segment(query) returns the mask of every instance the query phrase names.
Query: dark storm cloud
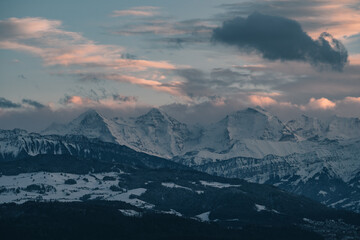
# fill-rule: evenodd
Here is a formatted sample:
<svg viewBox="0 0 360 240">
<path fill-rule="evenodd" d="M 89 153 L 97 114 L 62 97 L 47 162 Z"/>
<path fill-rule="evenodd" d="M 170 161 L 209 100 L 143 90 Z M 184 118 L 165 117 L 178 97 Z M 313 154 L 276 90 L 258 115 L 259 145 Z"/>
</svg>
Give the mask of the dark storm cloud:
<svg viewBox="0 0 360 240">
<path fill-rule="evenodd" d="M 214 29 L 213 34 L 213 39 L 217 42 L 236 46 L 241 50 L 249 52 L 256 51 L 260 53 L 265 59 L 274 60 L 283 60 L 281 61 L 294 60 L 308 62 L 315 66 L 329 66 L 334 70 L 342 70 L 348 60 L 348 55 L 347 51 L 341 42 L 333 38 L 329 33 L 322 33 L 318 39 L 314 40 L 303 31 L 299 23 L 293 20 L 281 17 L 265 15 L 256 12 L 250 15 L 246 18 L 238 17 L 228 21 L 225 21 L 221 27 Z"/>
<path fill-rule="evenodd" d="M 0 97 L 0 108 L 20 108 L 22 107 L 21 104 L 18 104 L 11 101 L 2 97 Z"/>
<path fill-rule="evenodd" d="M 23 104 L 27 104 L 38 109 L 40 109 L 46 107 L 46 106 L 36 101 L 29 99 L 23 99 L 22 102 Z"/>
</svg>

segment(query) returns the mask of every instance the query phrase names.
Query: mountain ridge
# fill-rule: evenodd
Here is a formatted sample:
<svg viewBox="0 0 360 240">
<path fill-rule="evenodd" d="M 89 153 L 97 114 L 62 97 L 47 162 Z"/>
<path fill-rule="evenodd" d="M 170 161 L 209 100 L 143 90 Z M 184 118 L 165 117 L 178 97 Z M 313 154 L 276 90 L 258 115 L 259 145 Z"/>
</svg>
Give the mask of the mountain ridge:
<svg viewBox="0 0 360 240">
<path fill-rule="evenodd" d="M 230 177 L 243 178 L 251 182 L 272 184 L 288 191 L 307 196 L 330 206 L 341 207 L 360 212 L 360 204 L 359 197 L 351 192 L 357 192 L 360 187 L 360 162 L 358 158 L 360 154 L 360 133 L 351 129 L 357 127 L 359 119 L 355 118 L 350 119 L 335 117 L 326 123 L 314 118 L 303 116 L 298 120 L 289 121 L 286 125 L 275 116 L 261 108 L 248 108 L 228 115 L 221 120 L 208 126 L 189 126 L 178 121 L 161 110 L 153 109 L 137 118 L 129 119 L 109 119 L 93 110 L 85 112 L 59 130 L 52 130 L 48 128 L 42 135 L 19 130 L 0 132 L 0 152 L 3 159 L 13 159 L 16 155 L 59 154 L 69 153 L 74 154 L 80 150 L 84 151 L 83 146 L 68 142 L 77 135 L 82 135 L 88 138 L 125 146 L 137 151 L 160 157 L 215 175 Z M 351 132 L 350 138 L 345 138 L 347 132 Z M 312 190 L 308 191 L 310 185 Z"/>
</svg>

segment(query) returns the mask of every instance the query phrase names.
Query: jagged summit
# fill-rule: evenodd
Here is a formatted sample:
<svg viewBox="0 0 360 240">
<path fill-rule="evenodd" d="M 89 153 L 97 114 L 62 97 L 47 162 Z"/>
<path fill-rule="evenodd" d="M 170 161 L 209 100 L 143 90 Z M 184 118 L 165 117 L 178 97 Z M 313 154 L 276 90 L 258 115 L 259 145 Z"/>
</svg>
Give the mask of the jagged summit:
<svg viewBox="0 0 360 240">
<path fill-rule="evenodd" d="M 256 139 L 279 140 L 283 138 L 285 133 L 286 137 L 292 135 L 285 125 L 275 116 L 263 109 L 259 107 L 249 108 L 242 110 L 240 110 L 228 115 L 222 120 L 217 124 L 227 128 L 229 135 L 230 139 L 243 139 L 245 138 L 250 139 Z"/>
<path fill-rule="evenodd" d="M 140 123 L 145 122 L 143 123 L 150 122 L 163 122 L 170 119 L 172 120 L 166 113 L 157 108 L 152 108 L 146 113 L 140 116 L 136 119 L 136 122 Z"/>
<path fill-rule="evenodd" d="M 110 142 L 114 142 L 114 137 L 109 129 L 108 120 L 100 114 L 94 109 L 89 109 L 67 124 L 61 125 L 63 124 L 53 124 L 46 129 L 41 133 L 46 134 L 52 134 L 65 135 L 69 134 L 78 135 L 82 135 L 91 138 L 98 138 L 103 141 Z"/>
<path fill-rule="evenodd" d="M 300 153 L 312 151 L 303 141 L 313 141 L 329 139 L 343 139 L 360 137 L 360 119 L 335 117 L 326 124 L 315 118 L 304 116 L 285 124 L 276 116 L 261 107 L 252 107 L 233 112 L 218 122 L 207 126 L 192 128 L 170 116 L 161 109 L 153 108 L 146 113 L 136 118 L 108 119 L 93 109 L 88 110 L 69 123 L 64 125 L 55 124 L 46 129 L 43 133 L 47 134 L 68 135 L 83 135 L 90 138 L 98 138 L 103 141 L 112 142 L 127 146 L 135 150 L 167 158 L 184 155 L 190 153 L 199 156 L 199 160 L 213 159 L 241 156 L 261 158 L 269 154 L 283 156 L 294 153 Z"/>
<path fill-rule="evenodd" d="M 100 140 L 126 146 L 136 151 L 163 157 L 212 174 L 244 178 L 250 181 L 262 183 L 275 184 L 296 193 L 303 194 L 330 204 L 336 204 L 360 211 L 360 205 L 358 193 L 360 164 L 358 160 L 360 153 L 360 120 L 356 118 L 348 118 L 334 117 L 325 122 L 318 119 L 303 115 L 297 120 L 289 121 L 286 125 L 274 115 L 259 107 L 243 109 L 230 114 L 218 122 L 208 126 L 200 126 L 195 129 L 191 128 L 171 117 L 159 109 L 152 109 L 148 112 L 136 118 L 128 118 L 123 121 L 118 119 L 109 119 L 92 109 L 85 112 L 72 121 L 65 125 L 54 124 L 45 131 L 46 134 L 52 133 L 54 136 L 45 136 L 28 133 L 17 130 L 6 130 L 0 131 L 0 159 L 23 156 L 27 154 L 31 156 L 48 153 L 61 154 L 77 151 L 89 152 L 87 146 L 80 149 L 76 144 L 65 144 L 70 139 L 77 144 L 79 136 L 55 136 L 56 135 L 82 135 L 88 138 L 96 138 Z M 344 190 L 349 196 L 348 200 L 344 201 Z M 96 152 L 100 149 L 92 149 Z"/>
<path fill-rule="evenodd" d="M 84 126 L 89 125 L 93 125 L 104 121 L 105 118 L 101 115 L 94 109 L 90 109 L 82 113 L 77 117 L 67 124 L 62 124 L 54 122 L 41 132 L 43 134 L 60 134 L 58 135 L 70 134 L 71 127 L 69 130 L 70 124 L 72 127 L 76 127 L 76 125 L 82 125 Z"/>
<path fill-rule="evenodd" d="M 97 110 L 91 108 L 87 110 L 86 111 L 79 115 L 79 117 L 86 116 L 98 117 L 102 117 L 102 115 L 98 112 L 97 111 Z"/>
<path fill-rule="evenodd" d="M 290 129 L 298 135 L 307 139 L 310 138 L 315 138 L 326 139 L 324 138 L 333 139 L 343 139 L 360 138 L 360 118 L 349 118 L 334 116 L 330 118 L 326 121 L 322 121 L 316 118 L 303 115 L 299 119 L 288 121 L 287 125 Z"/>
<path fill-rule="evenodd" d="M 102 125 L 105 121 L 105 118 L 95 110 L 94 109 L 90 109 L 78 116 L 77 118 L 70 122 L 70 124 L 75 124 L 73 125 L 80 124 L 86 126 L 90 125 L 94 125 L 101 123 Z"/>
<path fill-rule="evenodd" d="M 148 115 L 156 115 L 154 116 L 159 115 L 163 115 L 163 116 L 167 115 L 165 112 L 157 108 L 152 108 L 145 114 Z"/>
</svg>

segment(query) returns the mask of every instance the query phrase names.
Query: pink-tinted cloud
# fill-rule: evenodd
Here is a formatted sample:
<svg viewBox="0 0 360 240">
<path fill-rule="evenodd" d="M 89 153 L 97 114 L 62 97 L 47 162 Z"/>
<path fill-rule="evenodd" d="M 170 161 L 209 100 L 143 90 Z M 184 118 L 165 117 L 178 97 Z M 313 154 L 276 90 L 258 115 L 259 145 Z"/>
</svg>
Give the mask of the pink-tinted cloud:
<svg viewBox="0 0 360 240">
<path fill-rule="evenodd" d="M 326 98 L 321 98 L 317 99 L 315 98 L 311 98 L 309 101 L 308 106 L 309 108 L 314 109 L 321 109 L 323 110 L 332 109 L 336 107 L 336 103 Z"/>
<path fill-rule="evenodd" d="M 286 0 L 243 0 L 233 4 L 223 4 L 222 6 L 228 10 L 227 15 L 238 14 L 236 15 L 244 17 L 255 11 L 274 16 L 281 16 L 295 20 L 301 23 L 307 33 L 313 38 L 317 38 L 321 33 L 326 31 L 338 39 L 344 40 L 348 37 L 356 34 L 360 32 L 360 13 L 358 5 L 360 1 L 356 0 L 306 0 L 302 1 Z"/>
<path fill-rule="evenodd" d="M 92 99 L 87 97 L 76 95 L 71 96 L 67 96 L 59 101 L 63 105 L 57 106 L 57 105 L 50 108 L 54 111 L 61 109 L 64 105 L 68 107 L 75 108 L 94 108 L 117 109 L 134 108 L 148 106 L 143 103 L 139 103 L 137 98 L 132 96 L 122 96 L 118 95 L 110 96 L 100 99 Z"/>
<path fill-rule="evenodd" d="M 254 105 L 260 106 L 263 107 L 271 105 L 277 104 L 277 101 L 270 97 L 266 96 L 254 95 L 250 95 L 249 97 L 249 101 Z"/>
<path fill-rule="evenodd" d="M 152 16 L 157 15 L 153 12 L 142 11 L 136 10 L 114 10 L 112 16 L 116 17 L 123 16 Z"/>
<path fill-rule="evenodd" d="M 98 44 L 84 37 L 80 33 L 64 31 L 61 27 L 61 22 L 42 18 L 10 18 L 5 20 L 0 21 L 0 48 L 20 51 L 30 53 L 43 59 L 45 65 L 77 66 L 76 72 L 86 74 L 90 68 L 96 67 L 98 72 L 102 72 L 103 79 L 125 82 L 151 88 L 174 95 L 179 95 L 179 92 L 172 86 L 164 84 L 158 80 L 150 80 L 143 78 L 137 76 L 139 72 L 149 75 L 156 75 L 158 70 L 171 70 L 177 67 L 166 61 L 155 61 L 140 59 L 127 59 L 123 57 L 126 53 L 124 48 L 114 45 L 106 45 Z M 72 104 L 81 104 L 86 100 L 75 96 L 70 100 Z M 147 11 L 152 11 L 156 8 L 146 7 L 140 7 L 136 10 Z M 110 71 L 115 73 L 110 75 Z M 126 71 L 126 75 L 122 74 Z"/>
<path fill-rule="evenodd" d="M 360 97 L 348 97 L 344 98 L 343 102 L 356 103 L 360 104 Z"/>
<path fill-rule="evenodd" d="M 148 6 L 139 6 L 141 7 L 136 7 L 125 10 L 117 10 L 113 11 L 111 16 L 113 17 L 128 16 L 132 16 L 147 17 L 154 16 L 160 14 L 155 10 L 158 10 L 158 7 Z"/>
<path fill-rule="evenodd" d="M 83 37 L 79 34 L 74 32 L 68 32 L 61 29 L 61 22 L 39 18 L 25 18 L 23 19 L 11 18 L 6 20 L 0 21 L 0 33 L 2 34 L 0 38 L 0 48 L 9 49 L 28 52 L 37 55 L 43 59 L 46 65 L 66 65 L 64 66 L 75 65 L 109 67 L 114 69 L 127 68 L 135 70 L 145 70 L 150 68 L 165 69 L 174 69 L 175 66 L 165 61 L 156 61 L 127 59 L 123 59 L 124 48 L 113 45 L 105 45 L 97 44 Z M 34 42 L 31 44 L 23 40 L 26 39 L 33 39 Z"/>
<path fill-rule="evenodd" d="M 175 96 L 179 96 L 179 97 L 183 95 L 179 89 L 178 90 L 178 85 L 181 83 L 175 82 L 168 83 L 166 84 L 159 81 L 147 79 L 133 76 L 125 75 L 109 74 L 111 75 L 105 75 L 99 76 L 105 79 L 117 81 L 121 82 L 125 82 L 142 86 L 154 89 L 155 90 L 168 93 Z"/>
<path fill-rule="evenodd" d="M 64 98 L 62 102 L 67 105 L 68 104 L 81 105 L 88 104 L 94 101 L 91 100 L 91 99 L 79 96 L 68 96 Z"/>
<path fill-rule="evenodd" d="M 360 32 L 360 12 L 355 8 L 351 8 L 350 6 L 357 3 L 357 0 L 347 0 L 341 1 L 331 0 L 322 2 L 318 6 L 314 6 L 314 10 L 318 11 L 318 15 L 312 17 L 308 16 L 298 19 L 301 21 L 316 21 L 320 23 L 322 22 L 326 24 L 326 29 L 321 28 L 315 29 L 309 33 L 314 36 L 321 34 L 321 32 L 326 31 L 332 34 L 336 38 L 344 39 L 345 36 L 349 36 L 357 34 Z"/>
<path fill-rule="evenodd" d="M 360 65 L 360 54 L 353 54 L 349 56 L 349 60 L 351 65 Z"/>
</svg>

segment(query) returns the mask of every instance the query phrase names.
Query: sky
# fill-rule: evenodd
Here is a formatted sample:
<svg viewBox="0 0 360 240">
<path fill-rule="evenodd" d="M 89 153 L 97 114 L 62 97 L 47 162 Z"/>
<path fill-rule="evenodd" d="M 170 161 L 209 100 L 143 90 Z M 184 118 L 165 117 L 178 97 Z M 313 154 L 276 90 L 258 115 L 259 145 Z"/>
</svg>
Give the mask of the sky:
<svg viewBox="0 0 360 240">
<path fill-rule="evenodd" d="M 173 1 L 167 0 L 151 1 L 147 0 L 117 1 L 82 0 L 77 1 L 27 0 L 1 0 L 0 5 L 0 129 L 23 128 L 32 131 L 39 131 L 53 122 L 65 122 L 91 107 L 108 116 L 136 116 L 154 107 L 160 108 L 181 121 L 188 123 L 211 123 L 219 120 L 227 114 L 248 107 L 260 106 L 279 116 L 284 122 L 303 114 L 323 118 L 335 115 L 347 117 L 360 117 L 360 2 L 356 0 L 337 1 L 333 0 L 246 0 L 234 1 L 212 0 Z"/>
</svg>

